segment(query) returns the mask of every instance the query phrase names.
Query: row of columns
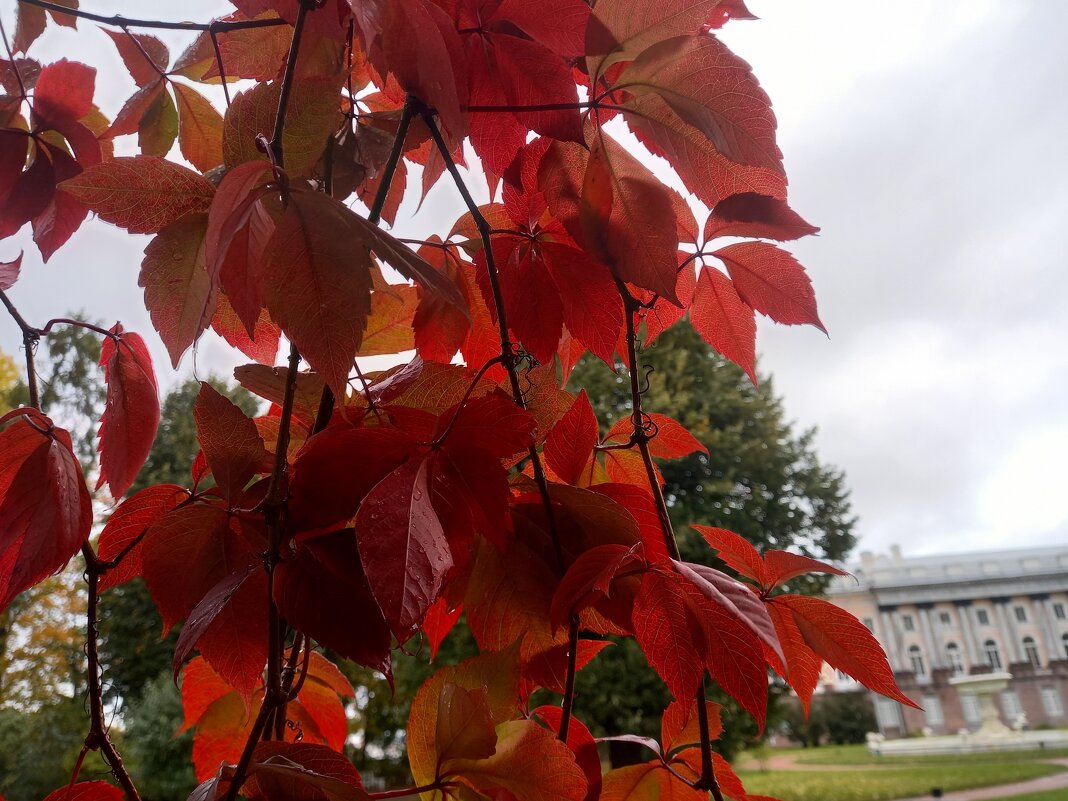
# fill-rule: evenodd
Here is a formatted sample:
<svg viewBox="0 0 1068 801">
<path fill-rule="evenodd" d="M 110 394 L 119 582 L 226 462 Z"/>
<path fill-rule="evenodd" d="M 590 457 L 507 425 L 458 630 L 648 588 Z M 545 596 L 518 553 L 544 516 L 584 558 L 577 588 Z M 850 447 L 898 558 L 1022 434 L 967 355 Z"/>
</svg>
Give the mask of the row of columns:
<svg viewBox="0 0 1068 801">
<path fill-rule="evenodd" d="M 1000 597 L 992 600 L 995 627 L 999 635 L 1002 668 L 1006 669 L 1011 663 L 1027 661 L 1013 612 L 1009 608 L 1010 598 Z M 893 616 L 897 606 L 881 606 L 875 634 L 886 646 L 891 668 L 895 671 L 910 671 L 912 667 L 903 645 L 903 633 Z M 988 661 L 983 642 L 987 638 L 981 637 L 972 601 L 957 601 L 955 605 L 966 650 L 971 665 L 986 665 Z M 1042 595 L 1031 598 L 1035 623 L 1045 644 L 1047 660 L 1061 658 L 1061 644 L 1058 638 L 1051 601 L 1048 596 Z M 916 604 L 920 633 L 925 644 L 929 670 L 951 666 L 935 634 L 930 614 L 934 605 L 930 603 Z"/>
</svg>

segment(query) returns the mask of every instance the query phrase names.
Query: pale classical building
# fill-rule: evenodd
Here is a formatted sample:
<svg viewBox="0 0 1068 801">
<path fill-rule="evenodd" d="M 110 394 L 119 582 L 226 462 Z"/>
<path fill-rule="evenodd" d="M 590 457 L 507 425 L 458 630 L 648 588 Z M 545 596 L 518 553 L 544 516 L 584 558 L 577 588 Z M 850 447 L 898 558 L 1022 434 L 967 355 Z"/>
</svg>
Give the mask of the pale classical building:
<svg viewBox="0 0 1068 801">
<path fill-rule="evenodd" d="M 887 736 L 901 736 L 928 727 L 936 733 L 952 733 L 979 725 L 979 711 L 975 696 L 962 696 L 947 681 L 954 676 L 1007 670 L 1014 678 L 998 699 L 1003 722 L 1040 726 L 1068 726 L 1068 546 L 905 558 L 896 545 L 888 556 L 862 552 L 860 562 L 848 568 L 857 578 L 839 577 L 831 584 L 827 598 L 862 620 L 882 644 L 902 690 L 926 710 L 920 712 L 879 696 L 873 696 L 880 730 Z M 857 690 L 859 686 L 843 675 L 828 671 L 822 688 L 827 691 Z"/>
</svg>

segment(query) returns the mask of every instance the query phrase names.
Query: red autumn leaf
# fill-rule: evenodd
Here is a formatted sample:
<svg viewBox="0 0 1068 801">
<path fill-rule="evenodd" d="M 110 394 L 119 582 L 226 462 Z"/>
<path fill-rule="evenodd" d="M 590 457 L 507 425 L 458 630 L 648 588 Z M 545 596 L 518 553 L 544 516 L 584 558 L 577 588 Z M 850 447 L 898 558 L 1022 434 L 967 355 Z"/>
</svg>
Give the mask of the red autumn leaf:
<svg viewBox="0 0 1068 801">
<path fill-rule="evenodd" d="M 686 702 L 694 697 L 699 686 L 705 661 L 700 651 L 701 643 L 700 629 L 694 623 L 679 577 L 657 571 L 651 571 L 643 575 L 641 589 L 635 601 L 633 623 L 636 638 L 652 667 L 656 670 L 676 699 Z"/>
<path fill-rule="evenodd" d="M 206 268 L 204 241 L 208 217 L 202 213 L 193 213 L 184 216 L 161 229 L 146 248 L 138 283 L 145 291 L 145 302 L 154 326 L 168 351 L 172 364 L 176 368 L 182 356 L 207 328 L 216 310 L 218 299 L 217 283 Z"/>
<path fill-rule="evenodd" d="M 206 179 L 186 168 L 156 156 L 119 157 L 91 166 L 75 177 L 62 182 L 61 189 L 73 196 L 104 220 L 127 229 L 131 233 L 154 233 L 188 213 L 208 210 L 215 189 Z"/>
<path fill-rule="evenodd" d="M 676 298 L 676 281 L 677 223 L 674 205 L 666 191 L 649 170 L 604 131 L 598 130 L 589 154 L 581 145 L 553 142 L 542 159 L 538 177 L 539 188 L 544 192 L 552 212 L 592 257 L 608 266 L 619 279 L 656 292 L 674 302 Z M 606 179 L 611 187 L 612 205 L 608 217 L 595 226 L 583 225 L 582 212 L 585 201 L 585 177 L 587 160 L 601 159 Z"/>
<path fill-rule="evenodd" d="M 720 201 L 709 215 L 704 226 L 703 239 L 707 242 L 714 238 L 724 236 L 742 236 L 786 241 L 817 233 L 819 228 L 809 225 L 781 199 L 749 192 L 734 194 Z"/>
<path fill-rule="evenodd" d="M 870 689 L 908 706 L 920 708 L 899 689 L 882 648 L 872 634 L 861 622 L 844 610 L 822 599 L 795 595 L 782 595 L 769 599 L 769 603 L 785 606 L 789 610 L 806 644 L 821 658 L 833 667 L 846 673 Z"/>
<path fill-rule="evenodd" d="M 623 105 L 635 110 L 646 122 L 655 140 L 661 126 L 675 136 L 691 136 L 694 129 L 709 140 L 719 154 L 739 164 L 782 172 L 782 155 L 775 142 L 775 119 L 769 99 L 752 75 L 749 65 L 730 51 L 717 36 L 689 36 L 663 40 L 645 49 L 620 75 L 616 83 L 634 97 Z"/>
<path fill-rule="evenodd" d="M 392 631 L 403 642 L 422 622 L 428 610 L 440 594 L 446 574 L 452 566 L 453 559 L 440 522 L 432 504 L 428 475 L 428 459 L 412 458 L 381 480 L 368 494 L 361 504 L 356 516 L 357 544 L 370 587 Z"/>
<path fill-rule="evenodd" d="M 650 452 L 658 458 L 673 459 L 680 458 L 694 452 L 708 452 L 706 447 L 681 424 L 666 415 L 648 412 L 647 417 L 652 426 L 650 433 L 652 437 L 649 442 Z M 615 423 L 605 437 L 605 442 L 625 443 L 629 440 L 634 427 L 631 417 L 624 417 Z"/>
<path fill-rule="evenodd" d="M 810 324 L 827 333 L 816 311 L 816 303 L 810 280 L 802 267 L 789 253 L 767 243 L 759 242 L 745 242 L 726 247 L 712 253 L 724 262 L 741 298 L 754 309 L 783 324 Z"/>
<path fill-rule="evenodd" d="M 267 263 L 263 276 L 268 310 L 314 369 L 323 375 L 337 397 L 345 397 L 348 376 L 361 341 L 370 309 L 371 263 L 367 245 L 353 235 L 351 220 L 356 216 L 344 205 L 322 193 L 294 190 L 266 248 Z"/>
<path fill-rule="evenodd" d="M 123 801 L 125 795 L 120 789 L 104 781 L 91 781 L 87 782 L 79 782 L 72 785 L 59 788 L 45 797 L 44 801 Z"/>
<path fill-rule="evenodd" d="M 442 596 L 429 609 L 423 623 L 422 630 L 427 639 L 430 651 L 431 660 L 435 659 L 440 645 L 459 619 L 463 611 L 462 605 L 458 605 L 451 609 L 446 597 Z"/>
<path fill-rule="evenodd" d="M 669 773 L 659 761 L 651 761 L 643 764 L 627 766 L 609 771 L 604 777 L 601 801 L 646 801 L 652 797 L 661 801 L 705 801 L 709 792 L 695 790 L 687 784 Z"/>
<path fill-rule="evenodd" d="M 234 501 L 250 480 L 264 465 L 268 457 L 264 444 L 253 422 L 241 409 L 206 382 L 201 382 L 201 388 L 194 406 L 194 416 L 197 426 L 197 438 L 216 483 L 228 501 Z"/>
<path fill-rule="evenodd" d="M 739 365 L 755 384 L 757 380 L 755 370 L 755 342 L 756 328 L 754 310 L 743 301 L 731 280 L 717 270 L 706 267 L 700 271 L 690 313 L 690 319 L 694 327 L 704 340 L 722 355 Z"/>
<path fill-rule="evenodd" d="M 222 144 L 223 118 L 205 97 L 188 86 L 176 82 L 171 84 L 175 96 L 179 122 L 179 131 L 178 136 L 181 153 L 198 171 L 207 172 L 223 163 Z M 221 37 L 223 42 L 231 37 Z"/>
<path fill-rule="evenodd" d="M 0 431 L 0 610 L 4 610 L 15 596 L 62 568 L 88 538 L 92 520 L 91 502 L 80 467 L 73 453 L 69 434 L 40 413 L 30 412 Z"/>
<path fill-rule="evenodd" d="M 377 483 L 401 465 L 414 450 L 414 443 L 408 436 L 391 427 L 357 428 L 331 427 L 311 437 L 300 451 L 293 465 L 293 475 L 290 485 L 289 511 L 291 523 L 296 530 L 317 528 L 347 521 L 355 515 L 360 504 Z"/>
<path fill-rule="evenodd" d="M 666 709 L 661 720 L 661 738 L 664 755 L 669 755 L 678 749 L 700 744 L 701 740 L 697 709 L 697 701 L 689 702 L 674 700 Z M 723 728 L 720 713 L 721 705 L 705 700 L 707 718 L 709 723 L 709 740 L 714 741 L 722 734 Z"/>
<path fill-rule="evenodd" d="M 806 643 L 789 609 L 783 605 L 775 603 L 768 603 L 768 611 L 775 625 L 778 637 L 785 659 L 785 663 L 781 662 L 776 655 L 766 652 L 768 662 L 776 672 L 785 678 L 798 697 L 806 715 L 808 714 L 812 695 L 818 683 L 823 661 Z"/>
<path fill-rule="evenodd" d="M 317 642 L 362 665 L 390 674 L 390 630 L 372 594 L 363 570 L 352 529 L 346 529 L 307 540 L 292 557 L 283 561 L 276 570 L 274 597 L 280 612 L 290 624 L 302 631 Z M 354 619 L 362 622 L 358 629 L 351 624 Z"/>
<path fill-rule="evenodd" d="M 11 288 L 17 280 L 19 276 L 23 254 L 20 252 L 19 256 L 11 262 L 0 262 L 0 291 L 5 291 Z"/>
<path fill-rule="evenodd" d="M 754 579 L 762 587 L 768 586 L 765 580 L 766 572 L 763 559 L 750 542 L 734 532 L 725 529 L 703 526 L 692 526 L 716 552 L 717 557 L 742 576 Z"/>
<path fill-rule="evenodd" d="M 592 458 L 593 451 L 598 439 L 598 423 L 586 393 L 583 389 L 568 411 L 552 429 L 546 441 L 545 450 L 545 460 L 550 469 L 563 481 L 570 484 L 580 484 Z"/>
<path fill-rule="evenodd" d="M 34 87 L 33 110 L 34 116 L 46 127 L 62 126 L 66 123 L 80 120 L 92 111 L 96 70 L 83 64 L 62 59 L 43 67 Z"/>
<path fill-rule="evenodd" d="M 549 731 L 530 719 L 504 722 L 497 727 L 497 740 L 495 754 L 484 758 L 452 759 L 444 762 L 441 769 L 444 775 L 459 779 L 481 793 L 493 795 L 504 791 L 519 801 L 583 801 L 586 794 L 587 782 L 583 771 L 576 762 L 570 748 Z"/>
<path fill-rule="evenodd" d="M 169 61 L 169 52 L 165 44 L 155 36 L 144 34 L 137 34 L 126 31 L 103 30 L 112 39 L 129 73 L 139 87 L 143 87 L 159 79 L 162 73 L 166 71 Z"/>
<path fill-rule="evenodd" d="M 587 782 L 587 791 L 584 801 L 595 801 L 600 798 L 602 783 L 601 764 L 597 744 L 586 725 L 576 717 L 571 716 L 566 743 L 574 755 L 576 762 L 583 771 Z M 559 736 L 562 722 L 562 710 L 555 706 L 541 706 L 533 711 L 533 715 L 545 722 L 553 732 Z"/>
<path fill-rule="evenodd" d="M 108 484 L 112 497 L 119 498 L 126 492 L 149 455 L 160 420 L 160 408 L 156 381 L 147 347 L 139 335 L 125 332 L 119 323 L 111 330 L 115 337 L 106 337 L 102 345 L 100 363 L 104 368 L 107 391 L 106 401 L 99 428 L 100 474 L 96 488 Z"/>
<path fill-rule="evenodd" d="M 172 671 L 175 682 L 186 658 L 208 629 L 218 618 L 223 609 L 229 605 L 235 594 L 249 578 L 253 576 L 253 571 L 250 565 L 245 569 L 240 569 L 222 578 L 198 603 L 190 613 L 180 633 L 172 659 Z M 259 660 L 252 675 L 258 677 L 262 671 L 263 662 Z M 234 648 L 231 640 L 231 653 L 238 658 L 244 656 L 241 650 Z M 213 665 L 220 674 L 226 676 L 228 672 Z"/>
<path fill-rule="evenodd" d="M 281 335 L 281 329 L 271 318 L 265 309 L 261 311 L 255 323 L 251 337 L 231 305 L 224 293 L 218 293 L 218 304 L 215 315 L 212 319 L 212 329 L 228 343 L 250 358 L 264 365 L 273 365 L 278 352 Z"/>
<path fill-rule="evenodd" d="M 267 801 L 284 797 L 290 801 L 370 801 L 372 797 L 364 790 L 358 771 L 344 755 L 326 746 L 308 743 L 263 742 L 256 746 L 248 772 L 248 780 L 241 793 L 250 799 Z"/>
<path fill-rule="evenodd" d="M 189 491 L 172 484 L 159 484 L 141 490 L 122 501 L 105 523 L 98 542 L 98 555 L 102 560 L 110 561 L 125 553 L 120 562 L 101 577 L 99 584 L 101 592 L 142 574 L 141 542 L 149 526 L 180 503 L 189 498 Z"/>
<path fill-rule="evenodd" d="M 765 586 L 769 588 L 783 584 L 791 579 L 801 575 L 814 572 L 845 576 L 850 574 L 845 571 L 821 561 L 800 555 L 779 550 L 768 550 L 764 555 L 764 562 L 766 570 Z"/>
<path fill-rule="evenodd" d="M 637 543 L 629 548 L 620 544 L 599 545 L 584 552 L 570 565 L 553 595 L 550 622 L 554 630 L 564 626 L 570 616 L 593 604 L 602 597 L 609 596 L 612 579 L 626 566 L 630 568 L 643 564 L 642 543 Z"/>
<path fill-rule="evenodd" d="M 245 389 L 281 407 L 288 378 L 288 369 L 283 367 L 273 367 L 261 364 L 248 364 L 234 368 L 234 376 Z M 297 372 L 293 402 L 293 413 L 295 419 L 310 425 L 316 419 L 324 385 L 322 378 L 311 372 Z"/>
<path fill-rule="evenodd" d="M 466 118 L 462 111 L 467 102 L 467 84 L 462 45 L 452 21 L 444 10 L 428 0 L 399 0 L 374 7 L 354 16 L 363 40 L 365 52 L 369 53 L 381 74 L 392 73 L 402 88 L 436 110 L 450 135 L 458 141 L 466 134 Z"/>
<path fill-rule="evenodd" d="M 589 21 L 586 32 L 583 52 L 590 55 L 591 76 L 600 75 L 593 65 L 605 66 L 615 60 L 631 60 L 654 43 L 676 37 L 697 34 L 711 18 L 719 0 L 670 0 L 641 8 L 639 14 L 629 0 L 600 0 Z M 609 59 L 601 61 L 606 54 Z"/>
</svg>

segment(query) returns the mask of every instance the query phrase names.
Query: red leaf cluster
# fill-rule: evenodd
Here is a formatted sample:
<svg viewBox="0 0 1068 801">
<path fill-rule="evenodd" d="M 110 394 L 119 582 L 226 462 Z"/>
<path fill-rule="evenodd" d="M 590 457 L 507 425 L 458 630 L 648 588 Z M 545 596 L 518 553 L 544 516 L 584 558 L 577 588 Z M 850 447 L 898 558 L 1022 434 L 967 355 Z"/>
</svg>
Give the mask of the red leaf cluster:
<svg viewBox="0 0 1068 801">
<path fill-rule="evenodd" d="M 877 642 L 858 621 L 825 601 L 781 591 L 803 572 L 842 572 L 807 556 L 755 549 L 731 531 L 699 528 L 710 550 L 735 575 L 679 558 L 657 463 L 706 450 L 680 423 L 643 406 L 638 347 L 686 316 L 705 340 L 755 379 L 756 315 L 823 328 L 807 271 L 778 244 L 818 232 L 791 208 L 769 99 L 750 70 L 714 33 L 728 20 L 752 18 L 741 0 L 547 0 L 239 1 L 235 13 L 205 27 L 179 58 L 129 20 L 107 32 L 137 89 L 110 122 L 93 105 L 95 69 L 65 59 L 43 67 L 27 57 L 0 62 L 0 239 L 28 224 L 45 260 L 72 235 L 89 212 L 133 234 L 151 234 L 138 277 L 151 318 L 174 366 L 209 328 L 255 362 L 236 371 L 240 383 L 271 404 L 265 415 L 250 417 L 207 382 L 193 408 L 199 446 L 190 487 L 155 485 L 122 500 L 149 453 L 159 421 L 157 386 L 145 342 L 116 324 L 103 341 L 108 402 L 100 426 L 100 480 L 119 501 L 92 551 L 90 497 L 67 434 L 34 408 L 13 411 L 0 433 L 0 608 L 85 547 L 93 612 L 99 590 L 142 576 L 168 628 L 184 623 L 173 659 L 201 784 L 191 797 L 363 801 L 372 797 L 343 755 L 350 684 L 315 646 L 390 676 L 391 652 L 425 636 L 432 657 L 462 613 L 483 653 L 432 675 L 413 700 L 406 741 L 417 792 L 458 798 L 530 801 L 700 798 L 715 784 L 734 801 L 748 798 L 737 775 L 708 746 L 723 727 L 702 692 L 709 677 L 764 725 L 769 669 L 783 675 L 807 706 L 823 660 L 905 704 Z M 608 644 L 607 635 L 632 636 L 676 699 L 664 713 L 661 741 L 621 736 L 649 747 L 656 759 L 602 775 L 594 740 L 573 707 L 575 674 Z M 421 201 L 448 174 L 467 208 L 452 226 L 424 240 L 399 240 L 377 224 L 398 218 L 413 166 L 421 177 Z M 573 366 L 587 352 L 632 377 L 631 411 L 602 433 L 588 397 L 562 389 Z M 13 51 L 24 52 L 46 27 L 45 11 L 22 4 Z M 245 80 L 220 112 L 196 85 Z M 460 170 L 480 164 L 491 201 L 477 207 Z M 359 358 L 411 352 L 416 357 L 383 372 L 364 372 Z M 99 701 L 93 695 L 90 744 L 111 754 Z M 690 196 L 669 189 L 649 165 L 658 156 Z M 138 154 L 113 158 L 111 141 L 137 133 Z M 538 689 L 563 694 L 563 707 L 529 708 Z M 0 291 L 12 289 L 23 263 L 0 263 Z M 105 785 L 83 782 L 71 795 L 111 799 Z M 274 367 L 282 336 L 291 345 L 288 367 Z M 15 315 L 27 343 L 46 335 Z"/>
</svg>

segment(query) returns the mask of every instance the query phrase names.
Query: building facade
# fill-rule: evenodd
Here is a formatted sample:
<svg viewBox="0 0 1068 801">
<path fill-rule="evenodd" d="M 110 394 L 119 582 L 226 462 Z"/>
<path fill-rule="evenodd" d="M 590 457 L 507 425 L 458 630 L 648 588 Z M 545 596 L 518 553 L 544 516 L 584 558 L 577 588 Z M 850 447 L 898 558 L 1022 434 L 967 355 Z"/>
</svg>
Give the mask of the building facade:
<svg viewBox="0 0 1068 801">
<path fill-rule="evenodd" d="M 979 708 L 975 697 L 958 693 L 948 680 L 956 676 L 1006 671 L 1013 675 L 1007 689 L 997 700 L 1006 725 L 1068 727 L 1068 545 L 1060 547 L 905 558 L 895 545 L 888 556 L 862 552 L 860 562 L 848 568 L 856 578 L 836 577 L 828 591 L 828 599 L 858 617 L 882 644 L 901 689 L 925 709 L 921 712 L 880 696 L 873 696 L 880 731 L 889 738 L 929 729 L 941 735 L 979 726 Z M 856 691 L 858 684 L 831 670 L 824 673 L 823 691 Z"/>
</svg>

